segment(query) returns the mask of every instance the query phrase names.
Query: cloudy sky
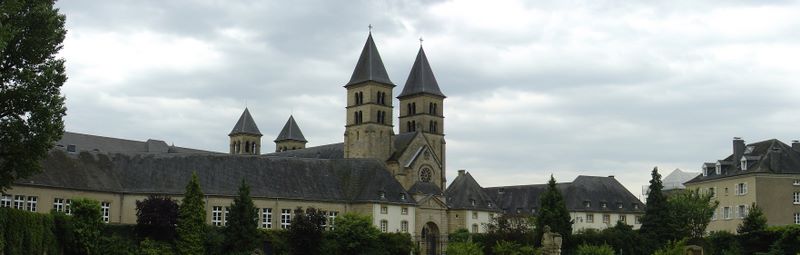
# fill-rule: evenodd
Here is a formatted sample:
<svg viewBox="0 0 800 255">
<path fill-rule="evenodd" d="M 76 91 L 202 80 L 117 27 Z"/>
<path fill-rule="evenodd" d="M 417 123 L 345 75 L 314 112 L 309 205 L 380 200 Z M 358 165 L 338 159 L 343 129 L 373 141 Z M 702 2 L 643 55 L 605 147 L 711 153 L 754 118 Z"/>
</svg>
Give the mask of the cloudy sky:
<svg viewBox="0 0 800 255">
<path fill-rule="evenodd" d="M 345 84 L 349 79 L 367 35 L 367 26 L 372 23 L 375 40 L 398 95 L 411 67 L 421 38 L 441 89 L 448 97 L 445 102 L 448 180 L 453 180 L 457 169 L 467 169 L 484 186 L 542 183 L 553 173 L 558 181 L 570 181 L 578 175 L 614 175 L 638 196 L 649 179 L 649 171 L 656 165 L 666 174 L 676 168 L 698 171 L 702 162 L 723 158 L 731 152 L 731 137 L 740 136 L 748 143 L 773 138 L 787 142 L 800 137 L 800 85 L 800 3 L 787 1 L 388 1 L 116 1 L 68 0 L 56 4 L 67 17 L 68 34 L 61 54 L 67 61 L 68 81 L 63 88 L 68 108 L 66 123 L 69 131 L 139 140 L 160 139 L 179 146 L 227 152 L 227 136 L 245 106 L 249 108 L 264 136 L 264 148 L 268 148 L 291 113 L 296 118 L 311 146 L 340 142 L 344 129 Z"/>
</svg>

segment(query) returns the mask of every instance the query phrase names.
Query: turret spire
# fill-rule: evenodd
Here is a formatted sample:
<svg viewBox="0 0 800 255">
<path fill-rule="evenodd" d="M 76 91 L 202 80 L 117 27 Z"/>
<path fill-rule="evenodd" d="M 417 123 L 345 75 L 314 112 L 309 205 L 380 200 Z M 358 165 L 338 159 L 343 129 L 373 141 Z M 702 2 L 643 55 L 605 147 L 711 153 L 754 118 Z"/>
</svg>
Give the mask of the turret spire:
<svg viewBox="0 0 800 255">
<path fill-rule="evenodd" d="M 368 81 L 372 81 L 394 86 L 388 75 L 376 46 L 373 40 L 371 32 L 370 32 L 350 80 L 345 86 L 348 86 Z"/>
<path fill-rule="evenodd" d="M 298 125 L 291 114 L 290 116 L 277 138 L 273 141 L 278 142 L 288 140 L 292 140 L 302 142 L 307 142 Z"/>
<path fill-rule="evenodd" d="M 435 78 L 423 48 L 420 46 L 416 59 L 413 65 L 403 90 L 398 97 L 399 98 L 420 94 L 428 94 L 441 97 L 446 97 L 441 91 Z M 423 42 L 421 38 L 419 42 Z"/>
<path fill-rule="evenodd" d="M 260 136 L 262 135 L 259 130 L 247 108 L 246 107 L 244 111 L 232 130 L 228 135 L 243 134 L 256 135 Z"/>
</svg>

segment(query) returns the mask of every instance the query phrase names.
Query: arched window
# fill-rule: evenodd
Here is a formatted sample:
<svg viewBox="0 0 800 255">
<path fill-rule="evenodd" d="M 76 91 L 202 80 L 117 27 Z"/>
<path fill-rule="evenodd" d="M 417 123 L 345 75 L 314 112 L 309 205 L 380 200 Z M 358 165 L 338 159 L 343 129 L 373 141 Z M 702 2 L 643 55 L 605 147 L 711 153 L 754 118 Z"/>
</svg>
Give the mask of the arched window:
<svg viewBox="0 0 800 255">
<path fill-rule="evenodd" d="M 353 124 L 358 124 L 358 112 L 356 111 L 355 110 L 353 120 Z"/>
<path fill-rule="evenodd" d="M 236 143 L 236 153 L 240 153 L 241 151 L 241 143 L 242 142 L 238 141 Z"/>
<path fill-rule="evenodd" d="M 412 130 L 412 126 L 410 121 L 408 121 L 407 124 L 407 132 L 411 132 Z"/>
<path fill-rule="evenodd" d="M 412 126 L 411 131 L 416 131 L 416 122 L 414 121 L 413 120 L 411 124 Z"/>
<path fill-rule="evenodd" d="M 250 152 L 250 143 L 248 140 L 245 144 L 245 152 Z"/>
<path fill-rule="evenodd" d="M 411 103 L 412 106 L 411 107 L 412 113 L 410 114 L 416 114 L 416 103 Z"/>
<path fill-rule="evenodd" d="M 435 125 L 434 121 L 430 121 L 429 124 L 429 131 L 431 132 L 435 132 Z"/>
<path fill-rule="evenodd" d="M 358 92 L 354 92 L 354 104 L 357 105 L 359 104 L 359 101 Z"/>
<path fill-rule="evenodd" d="M 383 92 L 381 94 L 381 103 L 382 105 L 386 105 L 386 94 L 387 93 Z"/>
<path fill-rule="evenodd" d="M 257 145 L 254 141 L 251 145 L 252 146 L 251 151 L 254 153 L 258 152 L 257 151 Z"/>
<path fill-rule="evenodd" d="M 411 115 L 412 113 L 412 107 L 411 103 L 408 103 L 407 106 L 407 115 Z"/>
<path fill-rule="evenodd" d="M 434 103 L 429 103 L 429 113 L 435 115 L 435 108 Z"/>
</svg>

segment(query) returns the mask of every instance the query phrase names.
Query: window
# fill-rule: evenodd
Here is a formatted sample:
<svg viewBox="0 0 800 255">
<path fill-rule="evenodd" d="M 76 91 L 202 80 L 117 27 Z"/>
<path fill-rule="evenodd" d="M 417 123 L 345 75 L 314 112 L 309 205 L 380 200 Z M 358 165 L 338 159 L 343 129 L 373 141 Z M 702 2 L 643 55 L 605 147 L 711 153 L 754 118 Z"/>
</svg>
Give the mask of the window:
<svg viewBox="0 0 800 255">
<path fill-rule="evenodd" d="M 228 218 L 230 214 L 230 207 L 225 207 L 225 209 L 223 215 L 223 226 L 227 226 L 228 220 Z"/>
<path fill-rule="evenodd" d="M 401 210 L 401 214 L 403 215 L 407 215 L 408 213 L 408 208 L 406 207 L 402 207 Z"/>
<path fill-rule="evenodd" d="M 472 212 L 472 219 L 478 219 L 478 213 L 476 212 Z"/>
<path fill-rule="evenodd" d="M 408 233 L 408 221 L 403 220 L 402 222 L 401 220 L 401 232 L 404 233 Z"/>
<path fill-rule="evenodd" d="M 70 199 L 66 199 L 65 204 L 65 214 L 67 215 L 71 215 L 71 201 Z"/>
<path fill-rule="evenodd" d="M 626 217 L 626 215 L 619 215 L 618 220 L 618 221 L 623 223 L 626 224 L 627 224 Z"/>
<path fill-rule="evenodd" d="M 711 219 L 712 220 L 716 220 L 718 216 L 717 217 L 717 212 L 716 208 L 713 212 Z"/>
<path fill-rule="evenodd" d="M 470 202 L 471 206 L 474 206 L 472 207 L 476 206 L 476 201 L 474 199 L 470 199 Z"/>
<path fill-rule="evenodd" d="M 702 168 L 702 174 L 704 177 L 709 175 L 708 174 L 709 169 L 704 165 Z"/>
<path fill-rule="evenodd" d="M 25 200 L 25 196 L 21 195 L 15 195 L 14 198 L 14 206 L 13 208 L 22 210 L 23 209 L 24 209 Z"/>
<path fill-rule="evenodd" d="M 726 219 L 731 219 L 730 207 L 723 207 L 723 218 Z"/>
<path fill-rule="evenodd" d="M 641 224 L 641 222 L 642 216 L 635 216 L 635 224 Z"/>
<path fill-rule="evenodd" d="M 429 168 L 426 167 L 421 170 L 420 171 L 420 180 L 423 182 L 430 182 L 432 178 L 432 172 L 430 168 Z"/>
<path fill-rule="evenodd" d="M 738 195 L 743 195 L 747 194 L 747 183 L 738 183 L 736 187 L 737 196 Z"/>
<path fill-rule="evenodd" d="M 291 224 L 291 209 L 282 209 L 281 212 L 281 229 L 288 229 Z"/>
<path fill-rule="evenodd" d="M 53 209 L 57 212 L 63 212 L 64 210 L 64 199 L 60 198 L 54 198 L 53 207 Z"/>
<path fill-rule="evenodd" d="M 720 175 L 721 173 L 721 168 L 722 168 L 720 163 L 718 161 L 715 165 L 715 173 L 716 175 Z"/>
<path fill-rule="evenodd" d="M 272 209 L 270 208 L 262 208 L 262 221 L 261 228 L 270 229 L 272 228 L 272 223 L 271 225 L 272 219 Z"/>
<path fill-rule="evenodd" d="M 746 206 L 744 205 L 739 205 L 738 208 L 737 213 L 737 217 L 740 218 L 744 218 L 746 215 Z"/>
<path fill-rule="evenodd" d="M 639 208 L 639 204 L 637 203 L 633 203 L 632 206 L 635 210 L 638 210 Z"/>
<path fill-rule="evenodd" d="M 494 213 L 490 213 L 489 216 L 490 221 L 492 219 L 494 219 Z"/>
<path fill-rule="evenodd" d="M 593 223 L 594 221 L 594 214 L 586 214 L 586 222 L 589 223 Z"/>
<path fill-rule="evenodd" d="M 384 191 L 380 191 L 379 194 L 379 198 L 381 199 L 385 199 L 386 197 L 385 198 L 385 193 Z"/>
<path fill-rule="evenodd" d="M 0 199 L 0 207 L 11 207 L 12 203 L 12 196 L 10 195 L 2 195 L 2 196 Z"/>
<path fill-rule="evenodd" d="M 335 226 L 335 220 L 338 215 L 338 212 L 336 211 L 329 211 L 328 214 L 328 225 L 330 230 L 334 230 Z"/>
<path fill-rule="evenodd" d="M 406 194 L 402 193 L 400 195 L 400 199 L 402 200 L 406 200 Z"/>
<path fill-rule="evenodd" d="M 26 209 L 31 212 L 36 212 L 37 210 L 37 197 L 35 196 L 29 196 L 27 200 L 28 201 Z"/>
<path fill-rule="evenodd" d="M 746 171 L 747 169 L 747 162 L 746 158 L 743 157 L 741 160 L 741 169 L 742 171 Z"/>
<path fill-rule="evenodd" d="M 800 213 L 794 213 L 794 223 L 796 224 L 800 224 Z"/>
<path fill-rule="evenodd" d="M 381 232 L 386 233 L 388 232 L 388 221 L 386 220 L 381 220 L 380 223 L 380 228 Z"/>
<path fill-rule="evenodd" d="M 605 202 L 601 202 L 601 204 L 600 204 L 602 208 L 607 208 L 607 203 Z"/>
<path fill-rule="evenodd" d="M 473 224 L 472 227 L 472 233 L 478 233 L 478 224 Z"/>
<path fill-rule="evenodd" d="M 101 205 L 102 218 L 105 223 L 109 223 L 110 219 L 110 202 L 102 202 Z"/>
<path fill-rule="evenodd" d="M 610 223 L 610 215 L 606 214 L 605 214 L 601 217 L 603 217 L 602 219 L 603 223 Z"/>
<path fill-rule="evenodd" d="M 793 195 L 793 204 L 800 204 L 800 192 L 794 192 Z"/>
<path fill-rule="evenodd" d="M 793 181 L 793 185 L 796 186 L 800 186 L 800 179 L 796 179 Z"/>
<path fill-rule="evenodd" d="M 386 206 L 381 206 L 380 211 L 381 214 L 388 214 L 388 207 Z"/>
<path fill-rule="evenodd" d="M 212 209 L 212 225 L 215 226 L 221 226 L 222 224 L 222 207 L 220 206 L 213 206 Z"/>
<path fill-rule="evenodd" d="M 617 203 L 617 207 L 620 209 L 623 209 L 623 204 L 621 203 Z"/>
<path fill-rule="evenodd" d="M 584 201 L 583 203 L 584 207 L 589 208 L 591 207 L 591 202 L 589 201 Z"/>
<path fill-rule="evenodd" d="M 716 195 L 715 188 L 713 187 L 709 187 L 708 190 L 708 194 L 711 194 L 711 197 L 716 197 Z"/>
</svg>

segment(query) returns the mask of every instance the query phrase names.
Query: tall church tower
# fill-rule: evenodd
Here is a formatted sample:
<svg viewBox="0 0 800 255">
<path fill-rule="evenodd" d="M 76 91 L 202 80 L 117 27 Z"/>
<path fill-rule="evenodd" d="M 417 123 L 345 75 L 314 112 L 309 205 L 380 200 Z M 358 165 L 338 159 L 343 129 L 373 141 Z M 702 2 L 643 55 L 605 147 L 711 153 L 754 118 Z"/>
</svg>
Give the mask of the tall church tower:
<svg viewBox="0 0 800 255">
<path fill-rule="evenodd" d="M 402 92 L 398 95 L 400 111 L 399 116 L 400 133 L 413 132 L 421 132 L 428 140 L 431 144 L 436 155 L 442 162 L 442 169 L 444 172 L 445 152 L 443 101 L 446 97 L 441 91 L 435 78 L 423 48 L 421 45 L 418 53 Z M 442 182 L 444 182 L 444 174 L 442 174 Z"/>
<path fill-rule="evenodd" d="M 388 159 L 392 152 L 392 141 L 393 133 L 392 116 L 393 108 L 392 91 L 395 86 L 389 78 L 370 32 L 350 80 L 345 86 L 347 93 L 347 103 L 346 128 L 344 136 L 344 158 L 374 158 L 382 160 Z"/>
<path fill-rule="evenodd" d="M 276 139 L 274 141 L 276 144 L 276 152 L 299 149 L 305 148 L 307 141 L 301 131 L 298 125 L 291 114 L 283 128 Z"/>
<path fill-rule="evenodd" d="M 261 140 L 262 135 L 259 130 L 247 108 L 246 107 L 233 129 L 229 134 L 230 142 L 230 154 L 243 154 L 256 155 L 260 154 Z"/>
</svg>

